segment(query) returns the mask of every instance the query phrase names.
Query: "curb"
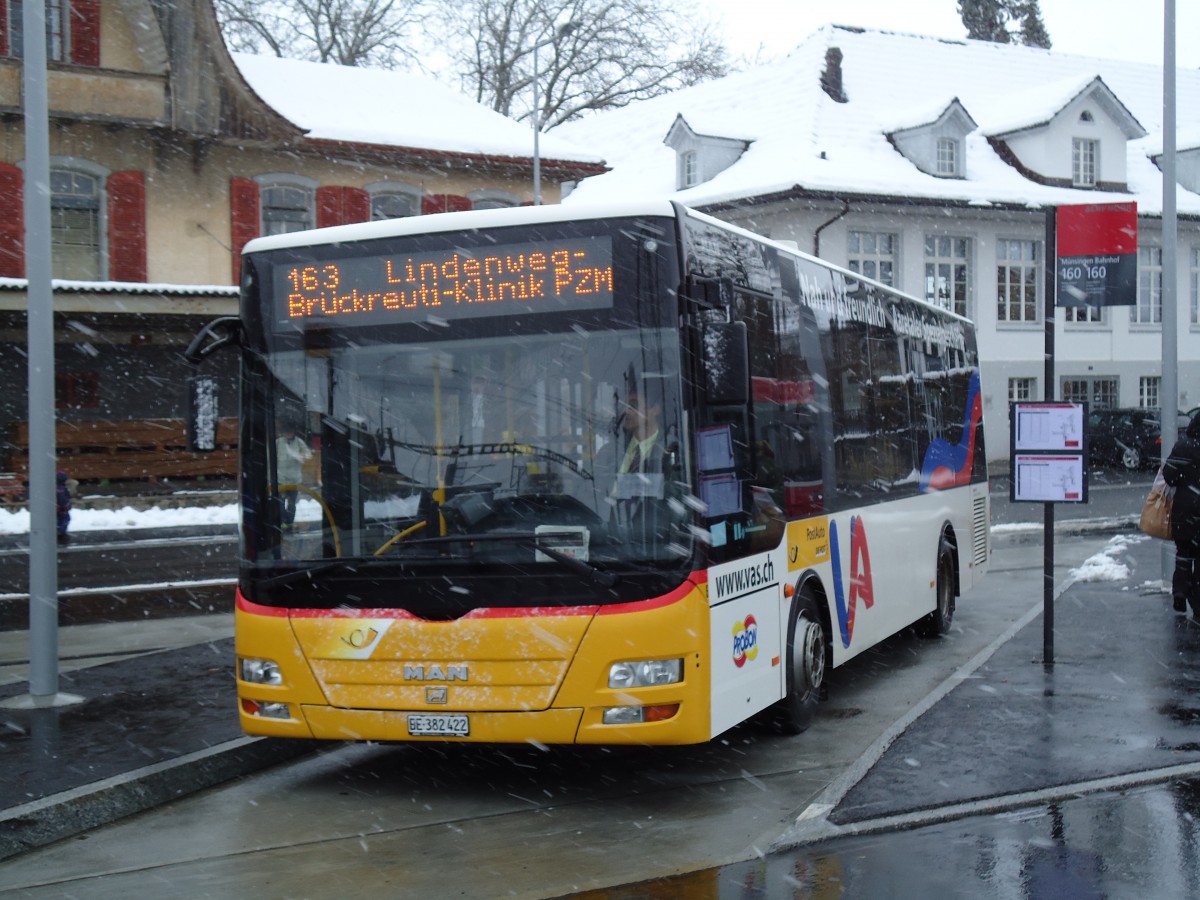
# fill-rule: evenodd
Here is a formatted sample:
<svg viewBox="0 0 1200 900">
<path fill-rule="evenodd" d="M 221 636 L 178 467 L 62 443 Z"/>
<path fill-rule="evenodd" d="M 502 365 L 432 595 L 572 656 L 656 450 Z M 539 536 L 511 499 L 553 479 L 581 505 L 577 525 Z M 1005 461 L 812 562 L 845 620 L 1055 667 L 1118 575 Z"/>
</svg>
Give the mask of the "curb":
<svg viewBox="0 0 1200 900">
<path fill-rule="evenodd" d="M 15 807 L 0 813 L 0 861 L 113 822 L 203 790 L 315 752 L 322 744 L 316 741 L 248 737 L 234 740 L 171 760 Z"/>
</svg>

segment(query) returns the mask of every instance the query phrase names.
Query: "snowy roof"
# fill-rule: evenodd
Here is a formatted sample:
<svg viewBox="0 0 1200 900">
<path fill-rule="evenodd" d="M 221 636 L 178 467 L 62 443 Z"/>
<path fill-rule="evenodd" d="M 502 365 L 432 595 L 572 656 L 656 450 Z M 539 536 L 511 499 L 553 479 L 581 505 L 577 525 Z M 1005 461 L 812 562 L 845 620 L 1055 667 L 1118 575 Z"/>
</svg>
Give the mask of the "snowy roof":
<svg viewBox="0 0 1200 900">
<path fill-rule="evenodd" d="M 817 31 L 784 60 L 561 126 L 553 133 L 604 155 L 613 171 L 584 180 L 565 202 L 661 195 L 700 207 L 794 191 L 919 198 L 984 206 L 992 204 L 1038 207 L 1082 202 L 1137 202 L 1141 213 L 1161 214 L 1162 175 L 1149 156 L 1162 146 L 1162 68 L 1146 64 L 1068 55 L 1030 47 L 940 38 L 829 25 Z M 923 173 L 888 141 L 898 122 L 918 123 L 949 97 L 957 97 L 970 115 L 979 123 L 1014 122 L 1012 97 L 1042 90 L 1037 110 L 1044 122 L 1047 104 L 1061 106 L 1098 78 L 1148 136 L 1126 142 L 1128 194 L 1039 185 L 1002 160 L 979 128 L 965 138 L 967 178 L 946 179 Z M 703 134 L 755 137 L 742 158 L 707 182 L 677 192 L 675 153 L 661 142 L 679 114 Z M 1179 69 L 1176 84 L 1178 121 L 1189 125 L 1200 118 L 1200 71 Z M 842 83 L 848 102 L 838 104 L 820 88 L 828 49 L 841 50 Z M 1181 214 L 1200 214 L 1200 195 L 1180 188 L 1177 207 Z"/>
<path fill-rule="evenodd" d="M 430 78 L 402 72 L 327 64 L 233 52 L 232 57 L 248 84 L 264 101 L 315 139 L 450 153 L 512 158 L 533 158 L 533 137 L 531 128 L 501 114 Z M 546 159 L 600 165 L 603 157 L 576 148 L 561 136 L 544 135 L 540 140 L 539 154 Z"/>
<path fill-rule="evenodd" d="M 173 296 L 194 296 L 237 297 L 240 289 L 235 285 L 212 285 L 102 281 L 87 281 L 52 279 L 51 286 L 53 291 L 63 293 L 143 294 Z M 12 291 L 24 293 L 28 288 L 28 279 L 22 278 L 0 277 L 0 291 Z"/>
</svg>

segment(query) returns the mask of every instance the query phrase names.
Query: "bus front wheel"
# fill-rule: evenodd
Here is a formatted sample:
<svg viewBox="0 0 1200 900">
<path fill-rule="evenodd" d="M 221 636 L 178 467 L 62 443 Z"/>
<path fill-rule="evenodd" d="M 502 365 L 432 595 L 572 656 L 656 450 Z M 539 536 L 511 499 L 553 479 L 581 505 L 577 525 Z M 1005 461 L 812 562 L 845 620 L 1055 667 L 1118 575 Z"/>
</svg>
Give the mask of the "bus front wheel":
<svg viewBox="0 0 1200 900">
<path fill-rule="evenodd" d="M 787 693 L 774 709 L 772 722 L 781 733 L 798 735 L 811 725 L 824 690 L 828 661 L 826 632 L 815 598 L 809 590 L 803 590 L 797 594 L 788 634 L 787 681 Z"/>
</svg>

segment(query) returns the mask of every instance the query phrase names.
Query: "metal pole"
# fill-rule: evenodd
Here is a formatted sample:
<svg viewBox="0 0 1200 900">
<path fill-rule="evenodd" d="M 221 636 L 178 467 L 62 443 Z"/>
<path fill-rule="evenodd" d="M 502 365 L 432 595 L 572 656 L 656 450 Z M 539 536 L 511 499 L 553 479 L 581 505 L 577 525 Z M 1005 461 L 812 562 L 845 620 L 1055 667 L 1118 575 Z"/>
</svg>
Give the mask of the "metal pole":
<svg viewBox="0 0 1200 900">
<path fill-rule="evenodd" d="M 35 705 L 48 705 L 58 692 L 58 620 L 55 490 L 56 453 L 54 379 L 54 343 L 53 298 L 51 282 L 50 184 L 45 8 L 44 0 L 27 0 L 23 5 L 23 50 L 25 154 L 24 181 L 25 250 L 27 289 L 30 552 L 29 596 L 30 612 L 30 693 Z"/>
<path fill-rule="evenodd" d="M 1164 0 L 1163 109 L 1162 210 L 1162 311 L 1161 346 L 1162 364 L 1160 406 L 1162 462 L 1169 455 L 1177 437 L 1178 385 L 1177 254 L 1178 242 L 1176 190 L 1176 83 L 1175 0 Z M 1174 568 L 1174 544 L 1166 540 L 1161 549 L 1163 581 L 1170 585 Z"/>
<path fill-rule="evenodd" d="M 533 110 L 532 114 L 534 146 L 533 161 L 533 201 L 535 206 L 541 205 L 540 166 L 540 102 L 538 80 L 538 49 L 544 42 L 534 43 L 533 50 Z"/>
<path fill-rule="evenodd" d="M 1056 398 L 1054 353 L 1055 349 L 1056 285 L 1057 265 L 1056 232 L 1056 207 L 1047 207 L 1045 215 L 1044 327 L 1045 337 L 1044 364 L 1044 401 L 1053 402 Z M 1054 655 L 1054 523 L 1055 515 L 1053 502 L 1045 502 L 1044 507 L 1043 600 L 1043 666 L 1052 666 Z"/>
</svg>

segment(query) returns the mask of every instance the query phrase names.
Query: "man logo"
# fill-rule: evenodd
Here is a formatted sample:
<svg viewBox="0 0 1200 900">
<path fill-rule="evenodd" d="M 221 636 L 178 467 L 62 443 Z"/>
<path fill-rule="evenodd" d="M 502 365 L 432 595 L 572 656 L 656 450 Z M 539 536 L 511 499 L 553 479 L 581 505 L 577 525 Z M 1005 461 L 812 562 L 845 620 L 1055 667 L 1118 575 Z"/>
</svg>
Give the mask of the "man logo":
<svg viewBox="0 0 1200 900">
<path fill-rule="evenodd" d="M 444 686 L 432 686 L 425 689 L 425 703 L 432 705 L 444 705 L 448 703 L 448 688 Z"/>
</svg>

